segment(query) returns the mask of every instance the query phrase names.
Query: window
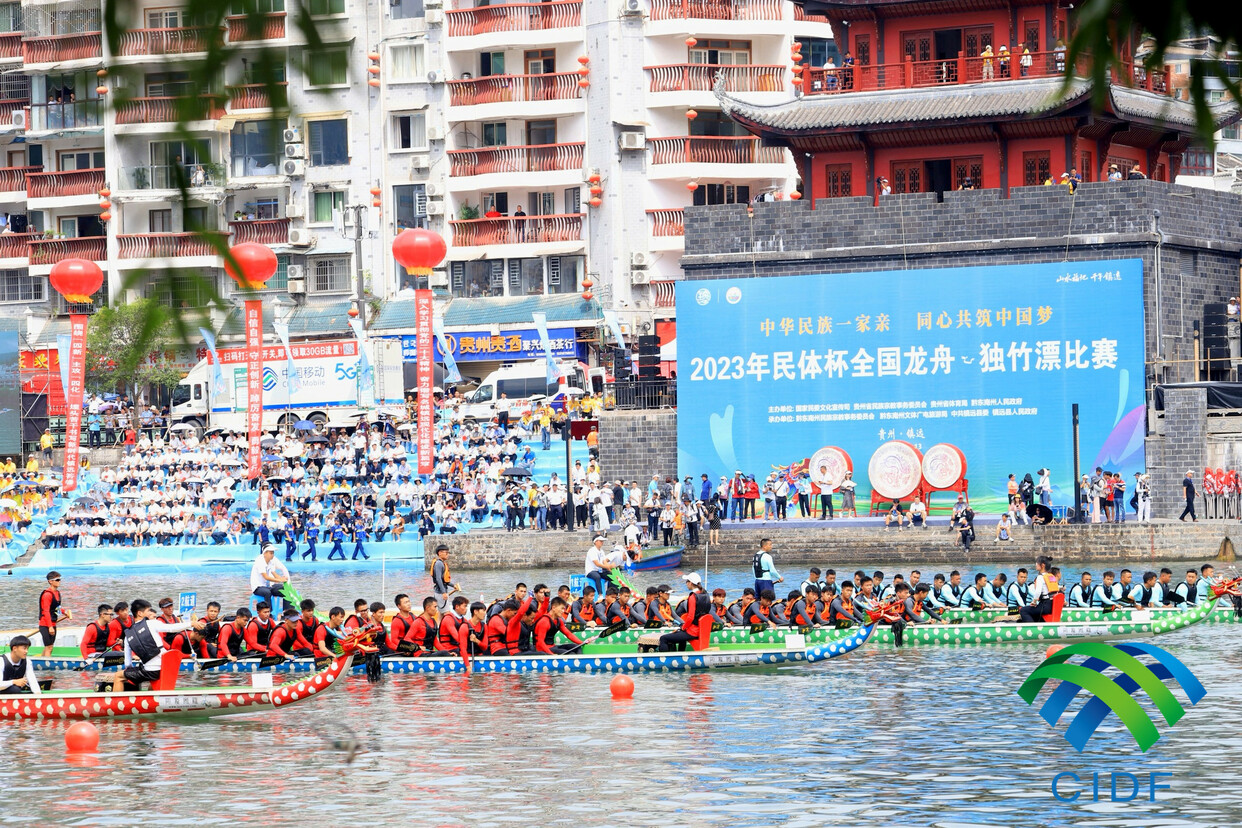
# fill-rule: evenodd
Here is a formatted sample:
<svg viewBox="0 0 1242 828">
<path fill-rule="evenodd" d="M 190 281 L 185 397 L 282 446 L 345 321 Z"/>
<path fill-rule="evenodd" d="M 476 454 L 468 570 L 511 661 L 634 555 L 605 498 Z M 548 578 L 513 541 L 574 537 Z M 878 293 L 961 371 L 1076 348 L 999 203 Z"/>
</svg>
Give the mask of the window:
<svg viewBox="0 0 1242 828">
<path fill-rule="evenodd" d="M 312 211 L 311 222 L 316 223 L 332 223 L 334 211 L 344 211 L 345 193 L 341 191 L 317 191 L 312 194 Z"/>
<path fill-rule="evenodd" d="M 425 67 L 425 47 L 423 43 L 414 43 L 391 46 L 389 54 L 389 76 L 390 80 L 399 82 L 418 81 L 424 80 L 426 72 Z"/>
<path fill-rule="evenodd" d="M 285 4 L 284 0 L 253 0 L 253 7 L 256 12 L 262 14 L 285 12 Z M 242 15 L 246 14 L 248 10 L 246 4 L 234 3 L 231 8 L 232 15 Z"/>
<path fill-rule="evenodd" d="M 149 219 L 149 233 L 168 233 L 173 232 L 172 223 L 172 213 L 171 209 L 152 209 L 148 211 Z"/>
<path fill-rule="evenodd" d="M 818 67 L 826 66 L 829 59 L 833 60 L 834 65 L 839 66 L 843 63 L 834 39 L 817 38 L 798 38 L 802 46 L 803 64 Z"/>
<path fill-rule="evenodd" d="M 50 18 L 51 31 L 46 34 L 57 35 L 95 33 L 101 31 L 101 11 L 99 7 L 92 7 L 49 10 L 42 13 Z M 44 33 L 42 20 L 37 28 L 40 34 Z"/>
<path fill-rule="evenodd" d="M 982 176 L 982 157 L 954 158 L 952 162 L 953 178 L 952 182 L 954 189 L 962 189 L 968 179 L 972 186 L 977 189 L 985 188 Z"/>
<path fill-rule="evenodd" d="M 214 272 L 210 271 L 204 274 L 193 273 L 187 274 L 167 271 L 158 278 L 146 283 L 143 290 L 145 297 L 167 307 L 176 308 L 194 308 L 206 306 L 212 299 Z"/>
<path fill-rule="evenodd" d="M 480 76 L 505 75 L 505 69 L 504 52 L 485 52 L 480 54 Z"/>
<path fill-rule="evenodd" d="M 39 302 L 46 301 L 46 292 L 47 278 L 40 276 L 31 276 L 22 271 L 2 271 L 0 275 L 0 302 L 6 303 L 25 302 Z"/>
<path fill-rule="evenodd" d="M 65 151 L 60 153 L 58 157 L 60 171 L 73 171 L 91 169 L 102 169 L 104 165 L 104 150 L 83 150 L 81 151 Z"/>
<path fill-rule="evenodd" d="M 547 293 L 552 294 L 565 294 L 577 292 L 580 279 L 584 272 L 585 262 L 585 256 L 552 256 L 547 258 Z"/>
<path fill-rule="evenodd" d="M 1078 170 L 1083 182 L 1090 182 L 1094 180 L 1093 163 L 1093 156 L 1091 152 L 1087 151 L 1082 151 L 1080 155 L 1080 162 Z"/>
<path fill-rule="evenodd" d="M 345 13 L 345 0 L 309 0 L 309 13 L 312 15 L 339 15 Z"/>
<path fill-rule="evenodd" d="M 349 257 L 316 258 L 311 266 L 312 276 L 310 289 L 314 292 L 347 292 L 351 290 L 349 268 L 350 261 Z"/>
<path fill-rule="evenodd" d="M 237 125 L 231 133 L 231 148 L 232 176 L 237 177 L 275 175 L 279 173 L 278 162 L 283 155 L 283 145 L 280 141 L 282 136 L 278 126 L 267 120 L 246 121 Z"/>
<path fill-rule="evenodd" d="M 508 196 L 507 192 L 498 192 L 494 193 L 483 193 L 481 197 L 481 203 L 484 214 L 494 211 L 502 215 L 506 215 L 509 209 L 507 200 Z"/>
<path fill-rule="evenodd" d="M 284 291 L 288 289 L 288 269 L 290 262 L 290 256 L 286 255 L 277 255 L 277 268 L 273 275 L 264 285 L 264 290 L 271 291 Z"/>
<path fill-rule="evenodd" d="M 281 218 L 279 198 L 259 198 L 254 201 L 243 203 L 236 213 L 240 214 L 233 217 L 233 221 L 248 220 L 268 220 Z"/>
<path fill-rule="evenodd" d="M 1041 185 L 1051 177 L 1050 152 L 1023 152 L 1023 186 L 1036 186 Z"/>
<path fill-rule="evenodd" d="M 564 210 L 566 214 L 576 214 L 581 213 L 581 187 L 573 187 L 564 190 Z"/>
<path fill-rule="evenodd" d="M 870 65 L 871 61 L 871 44 L 870 35 L 858 35 L 855 39 L 855 46 L 856 54 L 854 55 L 857 65 Z"/>
<path fill-rule="evenodd" d="M 557 126 L 555 120 L 526 121 L 526 138 L 528 146 L 544 146 L 557 144 Z"/>
<path fill-rule="evenodd" d="M 403 115 L 394 115 L 393 120 L 393 141 L 395 149 L 403 150 L 422 149 L 427 147 L 425 123 L 425 114 L 421 112 Z"/>
<path fill-rule="evenodd" d="M 527 202 L 528 206 L 523 210 L 529 215 L 556 215 L 555 200 L 555 194 L 552 192 L 529 192 Z"/>
<path fill-rule="evenodd" d="M 406 19 L 424 17 L 424 0 L 390 0 L 389 5 L 391 15 L 393 19 Z"/>
<path fill-rule="evenodd" d="M 347 137 L 347 119 L 311 121 L 307 124 L 310 166 L 346 165 L 349 161 Z"/>
<path fill-rule="evenodd" d="M 399 231 L 403 229 L 418 227 L 427 227 L 427 201 L 424 184 L 416 185 L 398 185 L 393 187 L 393 196 L 396 213 L 396 225 Z"/>
<path fill-rule="evenodd" d="M 736 41 L 728 40 L 704 40 L 697 43 L 695 48 L 689 49 L 689 62 L 696 64 L 721 65 L 750 65 L 751 45 L 750 41 L 740 40 Z"/>
<path fill-rule="evenodd" d="M 193 96 L 197 95 L 194 84 L 190 82 L 189 72 L 167 72 L 165 73 L 150 73 L 145 76 L 144 88 L 146 97 L 172 97 Z"/>
<path fill-rule="evenodd" d="M 826 189 L 825 196 L 829 198 L 848 197 L 852 195 L 852 165 L 825 165 L 825 185 Z"/>
<path fill-rule="evenodd" d="M 700 185 L 693 195 L 693 204 L 698 205 L 733 204 L 739 203 L 744 204 L 750 202 L 750 188 L 746 185 L 739 186 L 726 182 L 724 183 L 711 183 Z"/>
<path fill-rule="evenodd" d="M 163 9 L 151 9 L 147 11 L 147 27 L 153 29 L 172 29 L 193 26 L 193 21 L 180 8 L 165 8 Z"/>
<path fill-rule="evenodd" d="M 25 32 L 23 23 L 21 3 L 7 3 L 0 6 L 0 32 L 6 33 L 15 32 Z"/>
<path fill-rule="evenodd" d="M 453 296 L 463 298 L 503 296 L 503 277 L 500 285 L 493 285 L 492 276 L 492 261 L 471 261 L 469 262 L 451 262 L 450 267 L 450 290 Z M 496 263 L 503 267 L 503 262 Z"/>
<path fill-rule="evenodd" d="M 508 296 L 542 295 L 544 291 L 544 263 L 542 258 L 529 258 L 525 259 L 508 259 Z"/>
<path fill-rule="evenodd" d="M 483 146 L 492 147 L 503 146 L 507 146 L 507 131 L 505 122 L 495 122 L 482 124 L 483 134 Z"/>
<path fill-rule="evenodd" d="M 555 49 L 542 49 L 525 51 L 524 58 L 526 74 L 533 75 L 555 73 Z"/>
<path fill-rule="evenodd" d="M 315 55 L 309 52 L 305 53 L 305 63 L 307 82 L 308 87 L 340 86 L 348 84 L 348 54 L 346 49 L 342 48 L 324 49 Z"/>
<path fill-rule="evenodd" d="M 697 118 L 690 122 L 689 134 L 704 136 L 751 136 L 739 123 L 732 120 L 721 111 L 700 111 Z"/>
</svg>

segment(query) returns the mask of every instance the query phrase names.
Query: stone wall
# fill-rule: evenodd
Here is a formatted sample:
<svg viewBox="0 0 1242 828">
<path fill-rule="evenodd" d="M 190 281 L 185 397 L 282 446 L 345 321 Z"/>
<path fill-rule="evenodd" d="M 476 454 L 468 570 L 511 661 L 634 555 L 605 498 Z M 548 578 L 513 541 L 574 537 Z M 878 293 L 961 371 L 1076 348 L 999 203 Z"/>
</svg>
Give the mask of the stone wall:
<svg viewBox="0 0 1242 828">
<path fill-rule="evenodd" d="M 1164 393 L 1165 404 L 1163 435 L 1147 439 L 1147 464 L 1153 495 L 1153 515 L 1158 517 L 1177 518 L 1182 512 L 1184 504 L 1182 481 L 1187 470 L 1195 471 L 1194 482 L 1197 490 L 1201 495 L 1203 470 L 1207 463 L 1207 413 L 1206 388 L 1165 388 Z M 1197 496 L 1197 509 L 1202 512 L 1202 498 Z"/>
<path fill-rule="evenodd" d="M 654 475 L 677 477 L 678 472 L 677 459 L 677 419 L 675 409 L 663 409 L 644 411 L 603 411 L 600 415 L 600 463 L 604 478 L 610 480 L 637 481 L 644 484 Z"/>
<path fill-rule="evenodd" d="M 517 570 L 533 568 L 574 566 L 579 568 L 584 564 L 586 551 L 592 542 L 593 533 L 581 531 L 570 532 L 560 531 L 537 532 L 473 531 L 466 535 L 435 536 L 435 543 L 429 543 L 424 557 L 427 570 L 431 569 L 435 556 L 432 551 L 442 542 L 449 547 L 451 570 L 480 569 Z"/>
</svg>

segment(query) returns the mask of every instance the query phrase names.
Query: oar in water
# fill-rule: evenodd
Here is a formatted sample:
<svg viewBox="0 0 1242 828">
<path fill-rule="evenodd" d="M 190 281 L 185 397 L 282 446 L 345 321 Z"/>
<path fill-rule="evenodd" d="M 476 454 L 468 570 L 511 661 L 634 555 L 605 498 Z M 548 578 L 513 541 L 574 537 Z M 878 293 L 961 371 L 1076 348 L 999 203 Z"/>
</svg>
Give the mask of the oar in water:
<svg viewBox="0 0 1242 828">
<path fill-rule="evenodd" d="M 598 640 L 609 636 L 624 629 L 628 626 L 627 622 L 621 620 L 613 623 L 592 638 L 570 648 L 570 652 L 575 649 L 580 653 L 582 649 Z"/>
<path fill-rule="evenodd" d="M 275 656 L 269 656 L 256 652 L 245 654 L 236 658 L 235 661 L 248 661 L 256 658 L 260 659 L 260 668 L 272 666 L 284 662 L 282 658 Z M 204 671 L 214 669 L 222 665 L 234 661 L 227 658 L 219 658 L 200 662 L 195 667 L 199 671 Z"/>
</svg>

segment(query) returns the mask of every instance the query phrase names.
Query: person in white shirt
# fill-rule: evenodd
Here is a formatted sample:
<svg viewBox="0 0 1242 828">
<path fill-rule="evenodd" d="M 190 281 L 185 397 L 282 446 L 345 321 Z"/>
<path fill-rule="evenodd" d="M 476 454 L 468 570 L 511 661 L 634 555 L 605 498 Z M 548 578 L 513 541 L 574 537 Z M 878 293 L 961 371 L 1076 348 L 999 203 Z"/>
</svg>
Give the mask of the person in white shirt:
<svg viewBox="0 0 1242 828">
<path fill-rule="evenodd" d="M 192 615 L 189 620 L 177 623 L 169 623 L 158 620 L 156 611 L 147 601 L 140 599 L 133 602 L 131 612 L 136 621 L 124 634 L 124 650 L 125 668 L 113 677 L 113 692 L 121 692 L 126 689 L 139 690 L 143 684 L 159 681 L 163 656 L 166 651 L 165 639 L 161 636 L 167 633 L 175 633 L 202 627 Z"/>
<path fill-rule="evenodd" d="M 275 558 L 275 548 L 273 544 L 268 544 L 263 547 L 261 554 L 255 558 L 250 577 L 250 584 L 253 594 L 270 603 L 272 598 L 280 595 L 284 583 L 289 582 L 289 573 L 284 564 Z"/>
<path fill-rule="evenodd" d="M 926 511 L 926 507 L 920 498 L 916 497 L 914 501 L 911 505 L 908 513 L 911 527 L 918 527 L 927 528 Z"/>
<path fill-rule="evenodd" d="M 1044 621 L 1046 616 L 1052 612 L 1052 591 L 1049 586 L 1049 573 L 1052 563 L 1051 556 L 1039 556 L 1036 561 L 1037 576 L 1032 586 L 1030 604 L 1019 609 L 1020 623 L 1039 623 Z"/>
<path fill-rule="evenodd" d="M 31 661 L 28 657 L 28 651 L 31 643 L 29 638 L 23 635 L 17 635 L 10 640 L 9 649 L 0 659 L 0 694 L 14 694 L 29 693 L 40 696 L 41 690 L 33 670 Z"/>
<path fill-rule="evenodd" d="M 593 545 L 586 551 L 585 562 L 585 575 L 595 584 L 597 593 L 602 596 L 609 581 L 608 575 L 609 571 L 619 566 L 621 562 L 612 562 L 612 553 L 604 550 L 605 536 L 599 534 L 594 538 Z"/>
</svg>

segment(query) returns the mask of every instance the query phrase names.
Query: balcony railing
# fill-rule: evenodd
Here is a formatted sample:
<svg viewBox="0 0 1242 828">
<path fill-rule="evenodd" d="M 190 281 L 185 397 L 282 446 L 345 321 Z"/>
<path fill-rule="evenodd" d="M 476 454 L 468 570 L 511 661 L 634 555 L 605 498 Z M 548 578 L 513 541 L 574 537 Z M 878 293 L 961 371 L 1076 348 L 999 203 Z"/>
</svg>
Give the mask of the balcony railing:
<svg viewBox="0 0 1242 828">
<path fill-rule="evenodd" d="M 783 148 L 760 145 L 759 138 L 724 136 L 685 136 L 677 137 L 647 139 L 647 145 L 652 149 L 652 164 L 703 163 L 716 164 L 781 163 L 785 160 Z"/>
<path fill-rule="evenodd" d="M 107 238 L 103 236 L 96 237 L 80 237 L 49 239 L 30 239 L 28 243 L 30 265 L 53 264 L 67 258 L 83 258 L 94 261 L 102 261 L 106 259 Z"/>
<path fill-rule="evenodd" d="M 119 259 L 172 258 L 194 256 L 211 256 L 217 254 L 217 249 L 198 233 L 155 233 L 118 235 Z M 222 239 L 228 238 L 226 233 L 218 233 Z"/>
<path fill-rule="evenodd" d="M 217 120 L 225 114 L 219 98 L 215 96 L 207 96 L 190 100 L 173 96 L 143 97 L 133 98 L 121 104 L 116 115 L 116 123 L 122 125 L 148 123 L 170 123 L 178 121 L 178 108 L 184 106 L 190 107 L 190 120 Z"/>
<path fill-rule="evenodd" d="M 48 198 L 95 194 L 105 186 L 105 170 L 100 168 L 71 171 L 49 172 L 27 172 L 26 177 L 28 198 Z"/>
<path fill-rule="evenodd" d="M 648 210 L 647 214 L 649 218 L 652 236 L 663 237 L 679 237 L 685 235 L 684 218 L 684 209 L 659 209 L 655 210 Z"/>
<path fill-rule="evenodd" d="M 121 56 L 173 55 L 202 52 L 206 51 L 213 45 L 222 45 L 224 31 L 220 29 L 200 27 L 201 28 L 167 28 L 126 30 L 121 32 L 119 48 L 117 54 Z"/>
<path fill-rule="evenodd" d="M 473 8 L 447 11 L 448 36 L 466 36 L 499 32 L 540 31 L 581 26 L 582 0 L 552 0 L 552 2 L 478 6 Z"/>
<path fill-rule="evenodd" d="M 521 102 L 577 99 L 581 97 L 582 89 L 578 86 L 579 76 L 573 72 L 530 75 L 499 75 L 472 79 L 448 81 L 451 106 L 465 106 L 503 102 Z"/>
<path fill-rule="evenodd" d="M 0 33 L 0 59 L 9 58 L 17 58 L 22 56 L 22 39 L 25 32 L 17 31 L 15 32 L 6 32 Z"/>
<path fill-rule="evenodd" d="M 267 84 L 246 84 L 242 85 L 227 87 L 231 110 L 272 109 L 272 102 Z M 276 108 L 287 108 L 287 82 L 279 82 L 276 86 Z"/>
<path fill-rule="evenodd" d="M 693 19 L 755 21 L 778 21 L 782 19 L 782 0 L 650 0 L 650 15 L 652 20 L 670 20 Z"/>
<path fill-rule="evenodd" d="M 785 67 L 774 65 L 723 65 L 701 64 L 678 64 L 646 67 L 650 78 L 649 92 L 689 91 L 711 92 L 718 77 L 722 78 L 725 92 L 756 92 L 781 91 L 783 87 Z"/>
<path fill-rule="evenodd" d="M 84 33 L 35 37 L 22 41 L 22 54 L 25 63 L 50 63 L 102 57 L 102 44 L 100 32 Z"/>
<path fill-rule="evenodd" d="M 675 308 L 675 281 L 653 281 L 651 284 L 655 308 Z"/>
<path fill-rule="evenodd" d="M 30 103 L 30 118 L 29 129 L 37 131 L 46 130 L 97 127 L 103 125 L 103 102 L 98 99 L 88 99 L 80 101 L 40 103 Z"/>
<path fill-rule="evenodd" d="M 803 6 L 795 4 L 794 9 L 794 17 L 795 21 L 802 21 L 829 24 L 828 18 L 824 15 L 810 14 L 806 13 Z"/>
<path fill-rule="evenodd" d="M 561 144 L 524 146 L 513 146 L 451 151 L 447 152 L 451 162 L 450 176 L 468 176 L 498 173 L 544 172 L 582 168 L 584 153 L 584 143 Z"/>
<path fill-rule="evenodd" d="M 260 219 L 257 220 L 230 221 L 229 226 L 233 234 L 231 244 L 236 244 L 252 242 L 266 245 L 283 244 L 288 243 L 288 234 L 290 221 L 286 219 Z"/>
<path fill-rule="evenodd" d="M 245 16 L 231 16 L 227 17 L 228 37 L 230 42 L 242 42 L 281 39 L 286 36 L 286 12 L 274 12 L 264 15 L 257 30 L 253 34 L 249 28 L 249 18 Z"/>
<path fill-rule="evenodd" d="M 220 187 L 224 185 L 223 174 L 211 171 L 220 168 L 202 164 L 190 164 L 188 165 L 157 165 L 138 167 L 123 168 L 124 180 L 127 188 L 137 190 L 155 190 L 213 186 Z"/>
<path fill-rule="evenodd" d="M 16 258 L 25 259 L 29 258 L 30 254 L 29 242 L 41 238 L 43 234 L 35 233 L 12 233 L 8 234 L 0 234 L 0 259 L 12 259 Z"/>
<path fill-rule="evenodd" d="M 459 246 L 480 246 L 508 244 L 578 241 L 582 240 L 582 214 L 567 214 L 563 215 L 487 218 L 451 221 L 453 244 Z"/>
<path fill-rule="evenodd" d="M 25 166 L 23 167 L 14 167 L 0 168 L 0 192 L 10 192 L 25 191 L 27 187 L 27 174 L 41 172 L 42 166 Z"/>
</svg>

